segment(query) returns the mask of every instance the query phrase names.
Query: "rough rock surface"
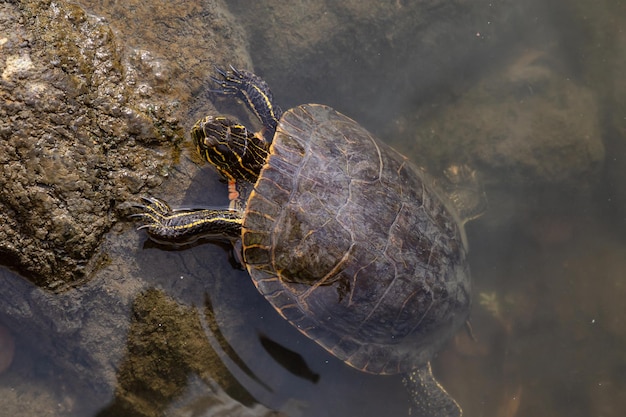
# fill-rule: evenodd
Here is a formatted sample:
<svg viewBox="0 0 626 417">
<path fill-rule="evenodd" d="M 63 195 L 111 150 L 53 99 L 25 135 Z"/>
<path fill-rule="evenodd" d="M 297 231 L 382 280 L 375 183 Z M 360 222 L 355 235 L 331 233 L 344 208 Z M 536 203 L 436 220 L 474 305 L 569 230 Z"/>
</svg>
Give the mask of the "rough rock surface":
<svg viewBox="0 0 626 417">
<path fill-rule="evenodd" d="M 124 11 L 143 23 L 144 35 L 159 24 L 150 18 L 159 19 L 179 36 L 168 36 L 165 49 L 157 49 L 158 36 L 143 44 L 139 38 L 127 41 L 102 18 L 86 14 L 79 6 L 61 1 L 0 2 L 0 189 L 0 263 L 15 268 L 35 284 L 29 283 L 2 268 L 1 272 L 0 321 L 17 340 L 19 354 L 14 364 L 28 379 L 14 383 L 27 399 L 32 393 L 18 387 L 48 377 L 31 371 L 30 357 L 43 357 L 50 379 L 61 381 L 57 395 L 69 402 L 56 411 L 88 415 L 114 392 L 117 385 L 125 387 L 117 401 L 128 402 L 141 384 L 141 373 L 118 374 L 117 364 L 124 356 L 136 370 L 157 360 L 154 354 L 124 352 L 134 299 L 155 282 L 147 283 L 135 262 L 142 245 L 128 223 L 120 222 L 129 212 L 123 207 L 156 187 L 181 199 L 199 168 L 182 157 L 179 144 L 195 117 L 189 109 L 207 106 L 203 85 L 222 52 L 242 49 L 241 36 L 236 34 L 237 28 L 220 2 L 206 2 L 203 9 L 194 2 L 170 3 L 171 9 L 158 8 L 161 14 L 154 16 L 149 8 L 116 10 L 110 17 L 123 27 Z M 190 364 L 186 371 L 201 372 L 208 380 L 215 379 L 216 362 L 204 363 L 182 348 L 179 352 Z M 172 381 L 159 388 L 164 400 L 180 394 L 180 381 Z M 207 342 L 201 330 L 174 336 L 175 340 Z M 234 64 L 241 65 L 248 55 L 242 50 Z M 183 73 L 190 67 L 191 81 L 187 82 Z M 176 13 L 190 15 L 187 20 L 176 19 Z M 161 412 L 153 406 L 145 415 Z M 210 186 L 210 181 L 203 181 L 202 190 Z M 86 396 L 84 401 L 77 401 L 77 395 Z M 244 407 L 231 402 L 246 414 Z M 160 334 L 147 331 L 151 338 Z"/>
<path fill-rule="evenodd" d="M 187 131 L 197 119 L 204 116 L 207 111 L 208 100 L 209 76 L 213 74 L 215 66 L 225 67 L 229 65 L 252 68 L 252 62 L 249 54 L 246 33 L 228 9 L 222 0 L 214 0 L 201 2 L 190 0 L 174 0 L 165 2 L 153 1 L 131 0 L 122 2 L 115 0 L 83 0 L 79 3 L 89 11 L 108 19 L 114 32 L 127 45 L 149 51 L 167 65 L 167 83 L 170 89 L 177 97 L 186 116 L 181 117 Z"/>
<path fill-rule="evenodd" d="M 182 130 L 171 112 L 176 103 L 155 89 L 168 83 L 165 75 L 146 53 L 123 57 L 109 27 L 100 19 L 87 15 L 78 6 L 55 2 L 38 2 L 0 3 L 0 26 L 13 29 L 2 32 L 0 68 L 0 154 L 0 250 L 4 264 L 10 264 L 36 283 L 49 288 L 78 281 L 104 260 L 92 258 L 102 236 L 116 219 L 115 206 L 143 188 L 159 184 L 175 158 L 171 146 L 182 138 Z"/>
<path fill-rule="evenodd" d="M 63 2 L 27 1 L 0 3 L 0 27 L 12 29 L 0 32 L 0 166 L 0 254 L 3 264 L 11 266 L 39 285 L 56 290 L 78 283 L 108 260 L 97 249 L 102 236 L 126 213 L 118 210 L 121 203 L 134 200 L 162 182 L 177 161 L 178 146 L 194 117 L 192 107 L 206 107 L 205 83 L 212 66 L 227 51 L 237 51 L 236 66 L 246 60 L 241 34 L 219 2 L 208 2 L 202 6 L 188 1 L 132 8 L 127 4 L 109 10 L 112 19 L 118 19 L 118 27 L 134 30 L 136 38 L 120 40 L 104 19 L 87 14 L 79 6 Z M 192 106 L 190 102 L 196 96 L 201 96 Z"/>
</svg>

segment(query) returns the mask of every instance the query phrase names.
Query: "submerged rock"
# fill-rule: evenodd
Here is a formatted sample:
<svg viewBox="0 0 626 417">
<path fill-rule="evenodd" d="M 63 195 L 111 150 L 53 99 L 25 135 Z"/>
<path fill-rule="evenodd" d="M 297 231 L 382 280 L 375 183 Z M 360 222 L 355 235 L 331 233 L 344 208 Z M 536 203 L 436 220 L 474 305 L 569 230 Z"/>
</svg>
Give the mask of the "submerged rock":
<svg viewBox="0 0 626 417">
<path fill-rule="evenodd" d="M 425 0 L 414 2 L 402 0 L 383 2 L 372 0 L 349 0 L 338 2 L 331 0 L 289 2 L 270 0 L 255 1 L 231 0 L 228 5 L 250 34 L 250 48 L 257 72 L 273 87 L 274 93 L 285 108 L 304 102 L 322 102 L 342 111 L 375 132 L 380 132 L 393 116 L 417 104 L 432 105 L 433 97 L 471 83 L 473 74 L 484 71 L 485 62 L 491 63 L 507 41 L 532 28 L 523 14 L 532 7 L 533 2 L 499 1 L 482 0 L 469 2 L 463 1 Z"/>
<path fill-rule="evenodd" d="M 411 120 L 402 122 L 416 127 L 414 143 L 408 145 L 410 154 L 417 155 L 421 152 L 433 156 L 436 161 L 452 160 L 461 157 L 474 162 L 486 174 L 482 178 L 492 184 L 500 185 L 503 179 L 508 186 L 552 185 L 575 190 L 589 190 L 598 184 L 605 158 L 605 150 L 600 120 L 600 107 L 596 93 L 591 89 L 577 82 L 560 69 L 561 64 L 552 60 L 550 51 L 528 50 L 518 56 L 496 73 L 490 73 L 458 99 L 429 120 L 421 120 L 418 113 Z"/>
</svg>

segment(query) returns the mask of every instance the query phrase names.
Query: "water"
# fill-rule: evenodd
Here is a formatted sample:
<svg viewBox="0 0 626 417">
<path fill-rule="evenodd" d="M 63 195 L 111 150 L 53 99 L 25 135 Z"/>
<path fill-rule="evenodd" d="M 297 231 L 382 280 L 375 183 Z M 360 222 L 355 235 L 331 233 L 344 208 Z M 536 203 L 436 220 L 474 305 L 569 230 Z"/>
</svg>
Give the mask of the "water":
<svg viewBox="0 0 626 417">
<path fill-rule="evenodd" d="M 435 173 L 451 162 L 473 163 L 482 175 L 490 206 L 483 216 L 467 225 L 474 293 L 471 321 L 475 341 L 462 331 L 434 361 L 434 371 L 468 416 L 618 416 L 626 409 L 624 274 L 626 270 L 625 119 L 624 86 L 626 4 L 617 0 L 601 2 L 553 0 L 545 3 L 483 2 L 465 16 L 444 2 L 422 2 L 430 14 L 420 15 L 410 2 L 392 2 L 384 11 L 366 3 L 297 3 L 290 7 L 263 1 L 252 6 L 238 0 L 230 3 L 231 17 L 242 25 L 251 52 L 224 50 L 216 61 L 193 67 L 186 55 L 158 42 L 172 12 L 157 14 L 157 23 L 142 30 L 115 20 L 120 8 L 109 2 L 82 5 L 107 19 L 129 46 L 148 49 L 176 69 L 174 74 L 185 82 L 178 92 L 188 106 L 181 118 L 188 127 L 212 105 L 204 91 L 212 63 L 250 63 L 267 79 L 284 108 L 304 101 L 332 104 Z M 17 348 L 12 366 L 0 376 L 0 415 L 128 415 L 134 406 L 144 415 L 253 415 L 268 415 L 272 409 L 290 416 L 354 416 L 407 415 L 411 406 L 400 378 L 365 375 L 342 364 L 285 322 L 256 291 L 246 273 L 233 269 L 228 249 L 205 244 L 177 252 L 154 248 L 126 224 L 118 226 L 103 246 L 120 265 L 107 265 L 93 281 L 66 294 L 49 295 L 3 271 L 4 304 L 23 309 L 23 316 L 53 314 L 33 302 L 67 315 L 62 328 L 51 326 L 49 334 L 34 336 L 29 328 L 13 331 Z M 225 203 L 224 187 L 209 170 L 197 167 L 184 156 L 174 177 L 189 180 L 191 187 L 171 197 L 185 205 Z M 232 31 L 218 4 L 172 3 L 183 22 L 211 22 L 216 33 Z M 69 348 L 63 338 L 72 339 L 82 373 L 78 383 L 61 351 Z M 88 340 L 103 340 L 102 328 L 110 330 L 109 342 L 99 347 Z M 117 309 L 97 310 L 108 299 L 119 300 Z M 239 112 L 225 103 L 216 103 L 220 111 Z M 17 305 L 19 296 L 34 303 Z M 206 52 L 198 41 L 198 55 Z"/>
</svg>

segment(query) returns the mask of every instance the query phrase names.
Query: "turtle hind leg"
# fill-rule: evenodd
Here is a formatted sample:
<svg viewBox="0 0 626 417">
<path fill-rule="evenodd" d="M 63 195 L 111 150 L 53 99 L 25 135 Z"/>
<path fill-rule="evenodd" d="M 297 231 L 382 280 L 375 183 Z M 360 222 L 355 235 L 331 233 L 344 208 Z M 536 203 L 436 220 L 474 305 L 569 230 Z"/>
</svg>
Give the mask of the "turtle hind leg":
<svg viewBox="0 0 626 417">
<path fill-rule="evenodd" d="M 403 377 L 403 381 L 415 405 L 417 411 L 416 415 L 422 417 L 462 417 L 462 411 L 459 405 L 447 392 L 435 378 L 432 373 L 431 364 L 427 364 L 410 372 Z"/>
</svg>

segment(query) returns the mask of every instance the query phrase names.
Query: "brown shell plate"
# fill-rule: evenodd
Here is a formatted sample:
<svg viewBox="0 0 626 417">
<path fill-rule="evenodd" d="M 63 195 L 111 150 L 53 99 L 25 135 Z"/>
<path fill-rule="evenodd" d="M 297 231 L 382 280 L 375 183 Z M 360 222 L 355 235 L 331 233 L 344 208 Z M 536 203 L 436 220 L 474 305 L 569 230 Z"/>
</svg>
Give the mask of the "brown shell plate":
<svg viewBox="0 0 626 417">
<path fill-rule="evenodd" d="M 435 353 L 467 320 L 470 301 L 470 278 L 460 224 L 441 195 L 419 169 L 400 154 L 380 141 L 351 119 L 326 106 L 309 104 L 291 109 L 283 115 L 273 142 L 269 158 L 249 198 L 244 216 L 242 237 L 245 263 L 256 286 L 285 319 L 337 357 L 354 367 L 367 372 L 385 374 L 407 372 L 429 361 Z"/>
</svg>

